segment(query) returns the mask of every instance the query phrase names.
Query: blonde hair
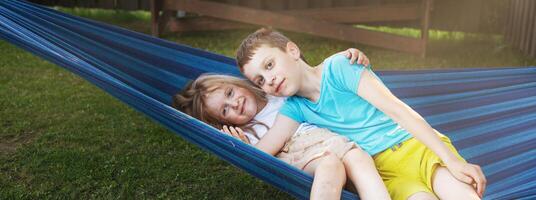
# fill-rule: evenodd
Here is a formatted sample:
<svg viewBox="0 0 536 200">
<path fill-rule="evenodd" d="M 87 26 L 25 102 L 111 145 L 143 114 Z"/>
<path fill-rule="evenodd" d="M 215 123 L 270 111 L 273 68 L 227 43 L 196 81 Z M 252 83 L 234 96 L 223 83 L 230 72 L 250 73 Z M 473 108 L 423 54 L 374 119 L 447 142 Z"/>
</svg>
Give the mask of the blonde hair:
<svg viewBox="0 0 536 200">
<path fill-rule="evenodd" d="M 229 84 L 244 88 L 252 92 L 254 95 L 257 101 L 267 101 L 266 94 L 261 90 L 245 79 L 227 75 L 209 74 L 203 74 L 195 80 L 190 82 L 182 91 L 174 95 L 172 101 L 172 106 L 177 109 L 210 125 L 218 129 L 222 129 L 224 125 L 230 125 L 239 127 L 243 130 L 254 134 L 258 138 L 257 134 L 252 127 L 257 124 L 266 125 L 253 120 L 246 124 L 232 124 L 228 122 L 223 122 L 215 117 L 208 114 L 205 110 L 206 106 L 205 104 L 208 94 L 220 88 L 224 84 Z"/>
</svg>

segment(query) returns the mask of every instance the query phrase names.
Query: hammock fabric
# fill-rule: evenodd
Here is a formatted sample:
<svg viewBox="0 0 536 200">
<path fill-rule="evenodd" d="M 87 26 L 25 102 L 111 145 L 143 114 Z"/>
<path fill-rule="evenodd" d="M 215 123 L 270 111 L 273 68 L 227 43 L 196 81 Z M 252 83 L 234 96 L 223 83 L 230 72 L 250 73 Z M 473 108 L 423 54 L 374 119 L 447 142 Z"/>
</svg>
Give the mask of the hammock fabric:
<svg viewBox="0 0 536 200">
<path fill-rule="evenodd" d="M 69 15 L 44 7 L 21 1 L 0 1 L 0 37 L 18 46 L 77 74 L 165 126 L 189 141 L 213 153 L 232 164 L 298 198 L 303 199 L 308 198 L 312 177 L 270 156 L 170 107 L 171 95 L 178 91 L 190 80 L 205 72 L 222 73 L 240 76 L 233 59 L 220 55 L 163 40 L 109 25 Z M 532 199 L 536 197 L 536 67 L 524 68 L 436 70 L 403 72 L 399 71 L 377 72 L 385 83 L 395 94 L 425 117 L 430 124 L 451 138 L 460 152 L 469 162 L 481 165 L 489 182 L 484 199 Z M 343 199 L 357 199 L 356 194 L 344 191 Z"/>
</svg>

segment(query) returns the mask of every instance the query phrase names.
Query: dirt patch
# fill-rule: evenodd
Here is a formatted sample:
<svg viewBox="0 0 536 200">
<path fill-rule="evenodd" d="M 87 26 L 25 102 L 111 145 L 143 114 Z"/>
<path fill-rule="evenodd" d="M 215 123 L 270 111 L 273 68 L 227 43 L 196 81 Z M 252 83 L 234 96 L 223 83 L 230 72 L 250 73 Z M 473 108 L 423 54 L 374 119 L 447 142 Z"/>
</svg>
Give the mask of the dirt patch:
<svg viewBox="0 0 536 200">
<path fill-rule="evenodd" d="M 10 135 L 8 136 L 4 136 L 0 135 L 0 154 L 8 154 L 13 153 L 20 147 L 26 144 L 28 144 L 32 142 L 37 135 L 37 132 L 33 131 L 28 131 L 15 135 L 17 136 Z"/>
</svg>

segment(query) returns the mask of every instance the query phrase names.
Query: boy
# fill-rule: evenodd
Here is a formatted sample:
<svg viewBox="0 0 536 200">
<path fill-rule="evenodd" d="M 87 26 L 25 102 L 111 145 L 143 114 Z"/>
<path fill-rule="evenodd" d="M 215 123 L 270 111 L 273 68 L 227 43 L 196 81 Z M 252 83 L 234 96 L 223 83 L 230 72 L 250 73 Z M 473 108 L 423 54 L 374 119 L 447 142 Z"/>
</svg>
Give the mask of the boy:
<svg viewBox="0 0 536 200">
<path fill-rule="evenodd" d="M 458 154 L 448 138 L 438 133 L 417 113 L 393 95 L 371 70 L 357 65 L 352 65 L 342 56 L 335 55 L 327 59 L 320 65 L 314 68 L 300 59 L 301 53 L 297 45 L 281 34 L 268 29 L 260 29 L 246 38 L 237 51 L 237 61 L 241 71 L 249 80 L 269 94 L 276 96 L 290 96 L 277 117 L 274 125 L 264 137 L 257 143 L 256 147 L 266 152 L 277 152 L 290 137 L 289 132 L 294 132 L 300 123 L 307 122 L 323 127 L 347 137 L 373 156 L 376 166 L 393 199 L 476 199 L 480 199 L 484 193 L 486 180 L 479 166 L 466 163 Z"/>
</svg>

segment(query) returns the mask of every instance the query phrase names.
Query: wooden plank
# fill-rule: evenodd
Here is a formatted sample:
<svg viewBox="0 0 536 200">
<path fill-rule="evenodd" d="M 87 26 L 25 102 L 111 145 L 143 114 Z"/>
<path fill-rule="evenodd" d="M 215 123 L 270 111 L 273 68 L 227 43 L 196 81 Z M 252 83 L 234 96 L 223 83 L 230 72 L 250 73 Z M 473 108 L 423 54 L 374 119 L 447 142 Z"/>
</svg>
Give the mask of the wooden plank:
<svg viewBox="0 0 536 200">
<path fill-rule="evenodd" d="M 282 11 L 281 13 L 285 14 L 298 16 L 306 18 L 311 18 L 324 20 L 341 23 L 359 23 L 368 22 L 391 21 L 402 21 L 419 19 L 421 14 L 421 6 L 418 4 L 399 4 L 395 5 L 373 6 L 346 7 L 324 8 Z"/>
<path fill-rule="evenodd" d="M 97 3 L 96 1 L 98 0 L 85 0 L 83 1 L 78 1 L 77 4 L 78 7 L 93 8 L 97 7 Z"/>
<path fill-rule="evenodd" d="M 76 1 L 68 0 L 59 0 L 57 1 L 56 1 L 55 5 L 58 6 L 71 7 L 75 7 L 76 5 Z"/>
<path fill-rule="evenodd" d="M 163 8 L 164 8 L 158 24 L 159 30 L 158 30 L 160 34 L 163 34 L 165 30 L 168 26 L 168 25 L 172 18 L 177 15 L 177 11 L 175 10 L 166 10 L 164 6 Z"/>
<path fill-rule="evenodd" d="M 190 18 L 186 18 L 173 20 L 169 22 L 169 31 L 176 32 L 198 31 L 219 30 L 230 30 L 235 29 L 254 28 L 253 26 L 246 24 L 225 20 L 209 17 L 192 17 Z"/>
<path fill-rule="evenodd" d="M 263 5 L 262 4 L 262 0 L 241 0 L 239 4 L 250 8 L 261 9 Z"/>
<path fill-rule="evenodd" d="M 340 7 L 353 7 L 358 5 L 356 0 L 336 0 L 333 2 L 333 6 Z"/>
<path fill-rule="evenodd" d="M 520 4 L 519 11 L 520 16 L 519 17 L 519 26 L 518 30 L 519 34 L 519 39 L 516 44 L 517 48 L 520 50 L 523 45 L 525 34 L 523 30 L 526 28 L 525 25 L 525 2 L 527 1 L 523 0 L 518 0 Z"/>
<path fill-rule="evenodd" d="M 525 44 L 525 48 L 528 55 L 530 53 L 530 49 L 532 42 L 532 40 L 536 39 L 533 32 L 532 33 L 532 28 L 533 24 L 532 21 L 534 21 L 534 15 L 536 15 L 536 2 L 534 1 L 529 1 L 528 9 L 529 15 L 528 13 L 527 25 L 528 23 L 527 34 L 527 43 Z"/>
<path fill-rule="evenodd" d="M 520 23 L 520 30 L 519 28 L 520 33 L 520 37 L 519 41 L 517 45 L 520 50 L 523 51 L 524 44 L 526 43 L 527 24 L 528 16 L 527 17 L 528 11 L 528 4 L 527 6 L 528 1 L 526 0 L 520 0 L 521 5 L 520 16 L 521 16 Z"/>
<path fill-rule="evenodd" d="M 518 14 L 518 19 L 516 22 L 516 29 L 517 39 L 515 45 L 516 48 L 520 48 L 520 45 L 519 45 L 522 39 L 522 35 L 523 23 L 522 25 L 523 17 L 523 1 L 521 0 L 515 0 L 518 2 L 518 6 L 517 10 Z"/>
<path fill-rule="evenodd" d="M 510 1 L 512 8 L 512 16 L 511 31 L 510 29 L 511 35 L 511 39 L 510 44 L 512 44 L 512 46 L 515 42 L 516 33 L 515 29 L 517 28 L 515 22 L 516 24 L 517 16 L 518 12 L 516 12 L 517 10 L 517 2 L 513 0 Z"/>
<path fill-rule="evenodd" d="M 532 20 L 534 20 L 534 6 L 536 5 L 533 0 L 530 0 L 525 3 L 527 3 L 526 8 L 526 22 L 525 37 L 525 41 L 522 48 L 525 53 L 529 54 L 530 52 L 530 46 L 532 42 L 534 35 L 532 32 L 532 24 L 533 26 Z"/>
<path fill-rule="evenodd" d="M 208 16 L 247 23 L 255 24 L 263 26 L 269 26 L 286 30 L 307 33 L 312 35 L 353 42 L 390 49 L 419 54 L 422 52 L 422 41 L 418 39 L 394 35 L 386 33 L 367 30 L 359 28 L 355 28 L 350 26 L 331 23 L 329 22 L 303 18 L 266 11 L 235 6 L 218 3 L 193 0 L 164 0 L 164 7 L 167 9 L 179 9 Z"/>
<path fill-rule="evenodd" d="M 160 35 L 160 29 L 159 24 L 160 16 L 160 12 L 162 9 L 162 0 L 151 0 L 150 2 L 151 22 L 151 32 L 154 37 L 159 37 Z"/>
<path fill-rule="evenodd" d="M 240 4 L 240 0 L 225 0 L 225 3 L 233 5 L 240 5 L 239 2 Z"/>
<path fill-rule="evenodd" d="M 463 1 L 458 3 L 458 5 L 461 11 L 459 15 L 461 18 L 459 26 L 463 27 L 464 30 L 467 30 L 471 32 L 478 32 L 479 30 L 479 26 L 481 23 L 480 16 L 481 18 L 482 9 L 484 2 L 481 0 L 471 0 L 469 1 Z"/>
<path fill-rule="evenodd" d="M 116 9 L 131 10 L 135 10 L 139 9 L 138 4 L 138 0 L 115 0 L 117 4 L 116 7 Z"/>
<path fill-rule="evenodd" d="M 384 3 L 385 3 L 385 1 L 371 0 L 356 0 L 358 5 L 380 5 Z M 393 0 L 391 0 L 387 2 L 392 3 L 393 3 Z M 406 3 L 408 2 L 403 2 Z"/>
<path fill-rule="evenodd" d="M 322 8 L 331 7 L 333 6 L 333 2 L 332 1 L 334 0 L 310 0 L 309 4 L 310 6 L 310 8 Z"/>
<path fill-rule="evenodd" d="M 56 3 L 55 0 L 29 0 L 29 2 L 35 3 L 37 4 L 49 6 L 53 6 L 57 4 Z"/>
<path fill-rule="evenodd" d="M 262 5 L 263 10 L 271 10 L 276 11 L 281 10 L 288 9 L 287 0 L 272 0 L 268 1 L 263 1 L 263 7 Z"/>
<path fill-rule="evenodd" d="M 422 47 L 421 57 L 424 58 L 426 57 L 426 53 L 429 36 L 430 15 L 430 14 L 432 6 L 432 1 L 430 0 L 423 0 L 422 3 L 422 9 L 421 28 L 421 35 Z"/>
<path fill-rule="evenodd" d="M 99 8 L 108 9 L 114 9 L 115 7 L 115 1 L 111 0 L 97 0 L 97 5 Z"/>
<path fill-rule="evenodd" d="M 289 0 L 288 4 L 288 8 L 291 9 L 302 9 L 309 8 L 309 1 L 307 0 Z"/>
<path fill-rule="evenodd" d="M 139 6 L 140 6 L 139 9 L 148 11 L 149 9 L 150 11 L 150 0 L 138 0 L 140 1 Z"/>
<path fill-rule="evenodd" d="M 530 9 L 529 4 L 530 6 L 530 1 L 534 1 L 532 0 L 523 0 L 524 2 L 523 27 L 523 41 L 520 45 L 520 49 L 525 52 L 526 52 L 525 46 L 528 42 L 529 34 L 529 21 Z"/>
<path fill-rule="evenodd" d="M 504 39 L 505 42 L 511 43 L 512 37 L 512 30 L 513 14 L 513 10 L 512 1 L 508 1 L 507 9 L 506 14 L 507 19 L 506 20 L 505 27 L 503 31 Z"/>
<path fill-rule="evenodd" d="M 532 44 L 531 51 L 530 55 L 534 58 L 536 58 L 536 13 L 532 21 L 533 25 L 532 33 L 531 33 L 533 37 Z"/>
<path fill-rule="evenodd" d="M 512 44 L 514 47 L 518 47 L 517 45 L 519 41 L 520 33 L 520 27 L 519 23 L 520 19 L 520 11 L 519 13 L 520 7 L 521 9 L 520 3 L 518 0 L 514 0 L 514 13 L 513 30 L 513 40 Z"/>
</svg>

